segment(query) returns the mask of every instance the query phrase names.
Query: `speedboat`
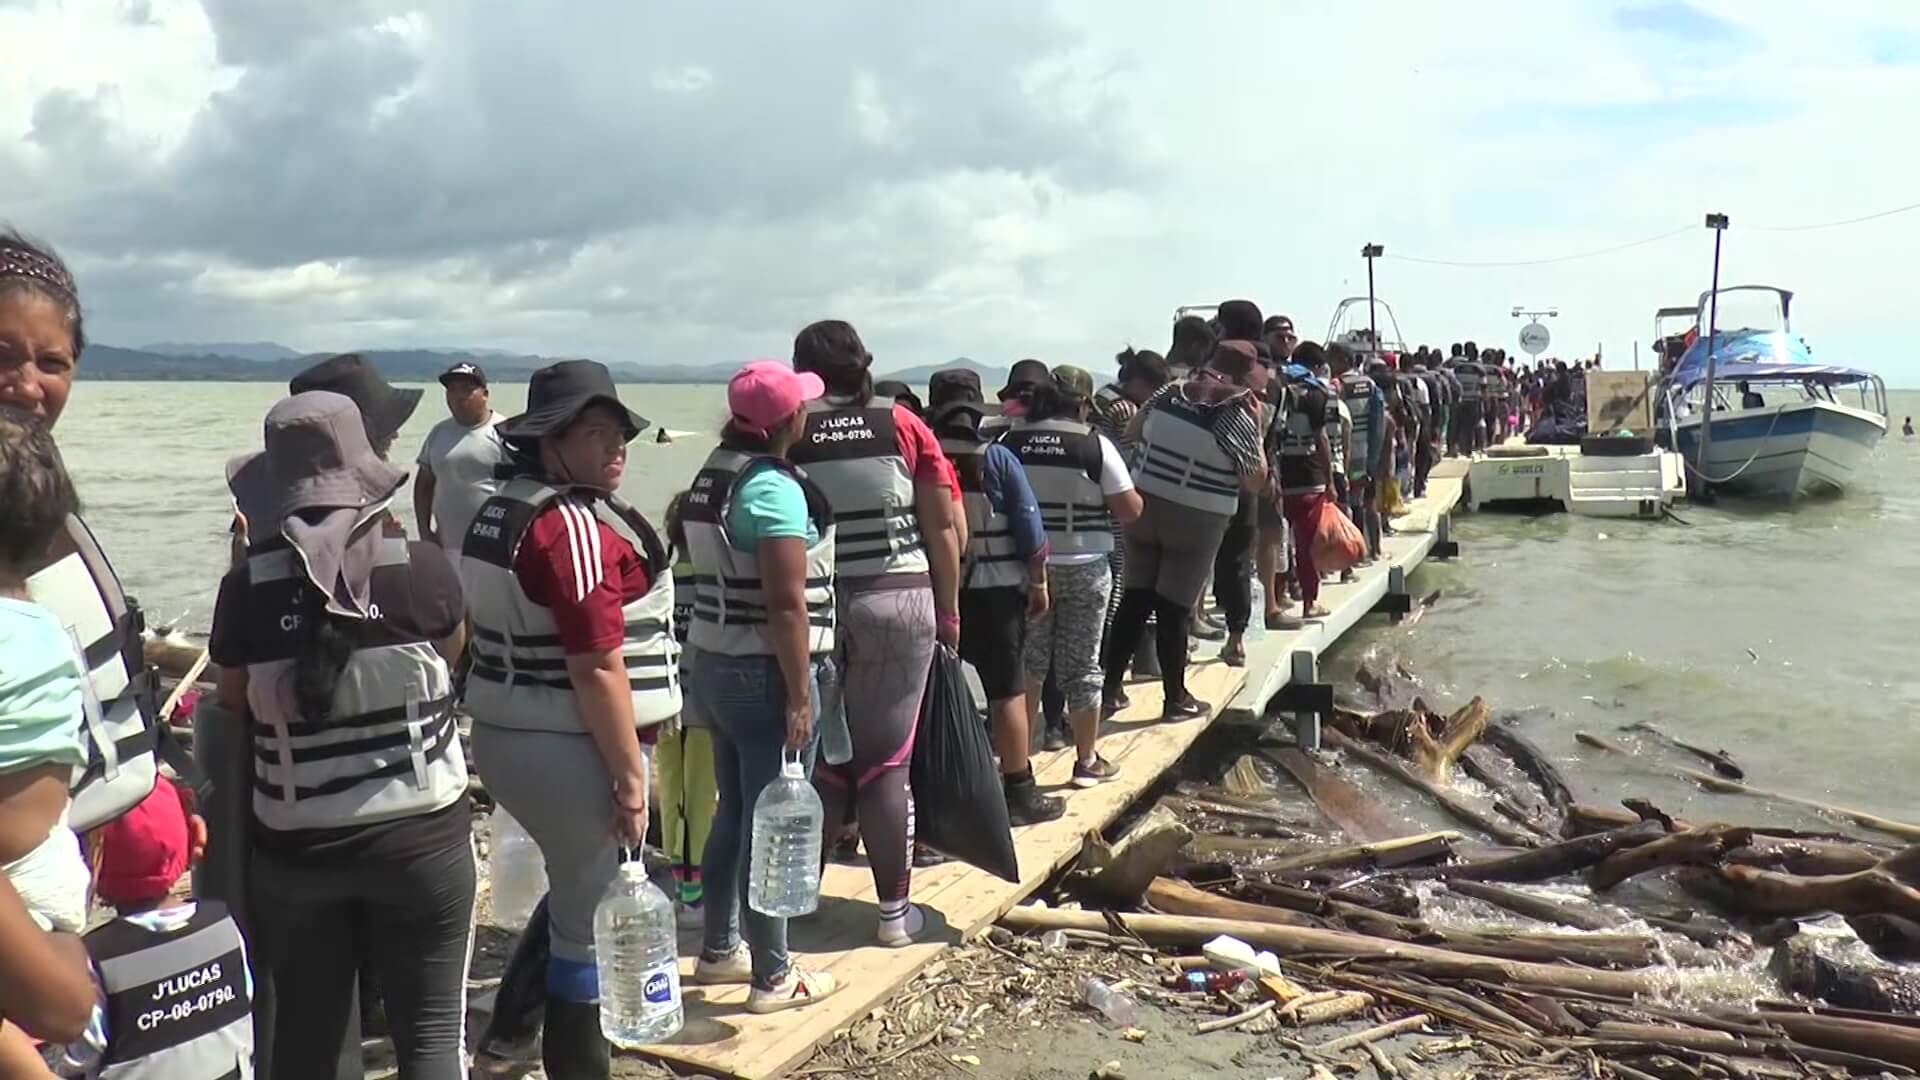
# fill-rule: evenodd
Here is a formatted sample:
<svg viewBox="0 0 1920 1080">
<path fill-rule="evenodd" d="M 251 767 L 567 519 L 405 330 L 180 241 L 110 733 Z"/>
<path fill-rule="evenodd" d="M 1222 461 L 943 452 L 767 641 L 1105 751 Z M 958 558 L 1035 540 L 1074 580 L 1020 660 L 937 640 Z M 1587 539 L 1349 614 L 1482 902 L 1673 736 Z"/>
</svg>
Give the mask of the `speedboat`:
<svg viewBox="0 0 1920 1080">
<path fill-rule="evenodd" d="M 1362 296 L 1345 298 L 1337 305 L 1324 341 L 1343 345 L 1354 355 L 1362 371 L 1374 359 L 1389 359 L 1409 353 L 1393 311 L 1386 301 Z M 1384 314 L 1385 328 L 1376 329 L 1380 314 Z M 1389 337 L 1382 329 L 1391 332 Z"/>
<path fill-rule="evenodd" d="M 1790 500 L 1805 495 L 1845 491 L 1858 466 L 1887 433 L 1885 382 L 1875 374 L 1854 368 L 1816 364 L 1805 340 L 1792 334 L 1790 319 L 1791 291 L 1771 286 L 1745 285 L 1701 294 L 1692 339 L 1668 376 L 1666 411 L 1675 445 L 1698 481 L 1727 492 Z M 1738 328 L 1707 333 L 1709 308 L 1718 300 L 1718 323 Z M 1714 370 L 1712 384 L 1707 383 L 1710 353 Z"/>
</svg>

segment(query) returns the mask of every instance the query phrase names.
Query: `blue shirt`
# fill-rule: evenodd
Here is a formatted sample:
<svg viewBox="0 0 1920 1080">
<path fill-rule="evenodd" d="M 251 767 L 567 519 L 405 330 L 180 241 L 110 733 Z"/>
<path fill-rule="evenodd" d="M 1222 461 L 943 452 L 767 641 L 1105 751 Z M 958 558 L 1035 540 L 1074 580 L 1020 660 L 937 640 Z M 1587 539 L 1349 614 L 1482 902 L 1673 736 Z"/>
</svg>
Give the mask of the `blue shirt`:
<svg viewBox="0 0 1920 1080">
<path fill-rule="evenodd" d="M 1384 392 L 1375 381 L 1367 408 L 1368 420 L 1369 445 L 1364 447 L 1356 445 L 1353 450 L 1358 461 L 1352 463 L 1361 470 L 1371 474 L 1377 471 L 1376 466 L 1381 463 L 1384 446 L 1386 410 Z"/>
<path fill-rule="evenodd" d="M 735 485 L 728 514 L 727 529 L 735 548 L 750 554 L 755 553 L 760 540 L 800 537 L 808 548 L 818 542 L 819 535 L 808 509 L 804 490 L 789 474 L 764 462 L 757 462 L 748 467 Z"/>
<path fill-rule="evenodd" d="M 0 598 L 0 717 L 0 774 L 42 765 L 78 765 L 85 761 L 83 672 L 74 641 L 57 617 L 49 610 L 19 599 Z"/>
<path fill-rule="evenodd" d="M 1035 556 L 1045 556 L 1049 547 L 1036 499 L 1018 455 L 1002 444 L 995 442 L 987 445 L 983 453 L 981 468 L 982 487 L 990 506 L 1008 519 L 1010 533 L 1017 555 L 1030 562 Z"/>
</svg>

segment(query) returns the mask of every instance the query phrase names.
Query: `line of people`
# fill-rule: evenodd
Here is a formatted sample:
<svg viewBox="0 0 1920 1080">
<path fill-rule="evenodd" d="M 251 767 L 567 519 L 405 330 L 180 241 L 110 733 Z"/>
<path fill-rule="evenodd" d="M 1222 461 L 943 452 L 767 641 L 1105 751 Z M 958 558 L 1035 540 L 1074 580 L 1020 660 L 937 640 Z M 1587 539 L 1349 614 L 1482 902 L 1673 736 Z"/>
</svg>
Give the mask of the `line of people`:
<svg viewBox="0 0 1920 1080">
<path fill-rule="evenodd" d="M 210 644 L 219 690 L 195 710 L 193 757 L 168 757 L 200 799 L 157 784 L 163 742 L 151 674 L 139 658 L 138 613 L 86 531 L 50 438 L 84 349 L 78 287 L 50 249 L 0 235 L 0 487 L 11 509 L 0 529 L 0 861 L 0 1064 L 27 1076 L 36 1036 L 69 1075 L 178 1076 L 357 1076 L 362 1007 L 380 1001 L 403 1079 L 464 1076 L 466 986 L 477 886 L 469 771 L 538 844 L 551 886 L 510 961 L 479 1056 L 484 1067 L 537 1053 L 554 1080 L 610 1075 L 610 1048 L 600 1029 L 593 909 L 652 835 L 672 860 L 681 924 L 702 928 L 694 982 L 748 985 L 752 1012 L 805 1007 L 840 988 L 789 955 L 786 923 L 746 904 L 752 813 L 757 794 L 796 757 L 823 799 L 828 846 L 851 826 L 874 876 L 877 946 L 911 945 L 927 921 L 911 900 L 916 805 L 907 779 L 928 669 L 938 647 L 957 649 L 982 681 L 1010 819 L 1020 827 L 1061 817 L 1064 800 L 1039 791 L 1029 758 L 1035 739 L 1074 747 L 1072 785 L 1091 788 L 1118 775 L 1097 747 L 1102 718 L 1128 706 L 1128 675 L 1158 675 L 1165 721 L 1204 719 L 1210 707 L 1186 686 L 1191 634 L 1212 632 L 1201 601 L 1210 585 L 1225 616 L 1223 658 L 1244 664 L 1256 566 L 1265 624 L 1280 629 L 1322 616 L 1310 524 L 1328 498 L 1345 503 L 1376 557 L 1399 500 L 1420 494 L 1433 461 L 1500 398 L 1469 367 L 1298 341 L 1290 321 L 1240 299 L 1176 326 L 1167 356 L 1129 349 L 1106 386 L 1080 367 L 1021 360 L 991 404 L 971 370 L 937 373 L 924 405 L 871 379 L 872 357 L 851 325 L 829 319 L 799 332 L 789 361 L 754 361 L 732 377 L 719 441 L 658 528 L 619 496 L 630 443 L 651 424 L 624 404 L 605 366 L 569 360 L 536 371 L 520 416 L 494 414 L 484 371 L 463 361 L 441 375 L 449 416 L 426 440 L 413 479 L 414 539 L 393 512 L 410 473 L 387 454 L 421 400 L 351 353 L 310 367 L 265 416 L 262 447 L 229 463 L 234 561 L 219 586 Z M 134 866 L 140 888 L 115 892 L 81 860 L 76 833 L 105 825 L 96 849 Z M 113 932 L 80 937 L 89 879 L 121 911 Z M 159 983 L 184 1004 L 150 1024 L 124 997 Z M 192 903 L 166 898 L 205 846 Z M 1048 692 L 1058 693 L 1062 731 L 1045 734 Z"/>
</svg>

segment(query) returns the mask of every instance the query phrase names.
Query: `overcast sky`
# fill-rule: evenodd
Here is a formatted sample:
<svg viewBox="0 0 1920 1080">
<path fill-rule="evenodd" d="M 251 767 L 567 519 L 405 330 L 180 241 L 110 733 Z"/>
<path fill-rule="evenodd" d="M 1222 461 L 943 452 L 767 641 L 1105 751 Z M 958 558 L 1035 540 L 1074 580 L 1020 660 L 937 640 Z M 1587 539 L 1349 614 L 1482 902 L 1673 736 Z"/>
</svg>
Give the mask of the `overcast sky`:
<svg viewBox="0 0 1920 1080">
<path fill-rule="evenodd" d="M 718 362 L 785 353 L 798 326 L 834 316 L 858 325 L 884 370 L 964 355 L 999 365 L 1026 355 L 1102 368 L 1124 342 L 1164 349 L 1173 307 L 1246 295 L 1318 338 L 1340 297 L 1366 292 L 1363 242 L 1386 244 L 1378 282 L 1409 342 L 1514 342 L 1513 306 L 1559 307 L 1553 352 L 1627 365 L 1657 306 L 1690 302 L 1709 280 L 1708 210 L 1730 213 L 1724 276 L 1799 289 L 1798 325 L 1822 360 L 1876 367 L 1897 385 L 1920 385 L 1920 355 L 1909 347 L 1920 210 L 1849 227 L 1781 232 L 1920 202 L 1920 2 L 1771 2 L 1149 3 L 1144 0 L 780 3 L 376 3 L 341 0 L 0 0 L 0 217 L 53 241 L 74 261 L 98 341 L 274 340 L 302 349 L 461 344 L 642 362 Z M 1533 266 L 1451 267 L 1402 260 L 1519 261 L 1588 253 L 1678 230 L 1679 235 L 1610 255 Z"/>
</svg>

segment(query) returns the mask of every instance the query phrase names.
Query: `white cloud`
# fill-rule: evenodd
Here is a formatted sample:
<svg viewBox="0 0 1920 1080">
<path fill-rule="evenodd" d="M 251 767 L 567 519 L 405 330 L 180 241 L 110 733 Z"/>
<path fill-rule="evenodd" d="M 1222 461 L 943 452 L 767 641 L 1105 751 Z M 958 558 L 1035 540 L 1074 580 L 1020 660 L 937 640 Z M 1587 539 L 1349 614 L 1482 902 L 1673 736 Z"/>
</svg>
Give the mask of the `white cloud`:
<svg viewBox="0 0 1920 1080">
<path fill-rule="evenodd" d="M 1556 342 L 1623 362 L 1655 309 L 1704 288 L 1711 242 L 1704 230 L 1613 256 L 1533 267 L 1445 268 L 1397 259 L 1522 260 L 1603 248 L 1729 213 L 1728 277 L 1775 280 L 1800 289 L 1802 322 L 1823 358 L 1876 365 L 1897 382 L 1920 383 L 1920 361 L 1901 352 L 1907 253 L 1920 237 L 1920 212 L 1853 228 L 1787 233 L 1760 226 L 1840 219 L 1919 200 L 1920 148 L 1904 135 L 1920 86 L 1920 9 L 1840 2 L 1810 20 L 1801 5 L 1780 2 L 1432 5 L 1405 0 L 1332 8 L 1219 1 L 1182 9 L 1087 0 L 795 11 L 770 3 L 724 13 L 608 1 L 533 12 L 432 0 L 407 6 L 154 0 L 144 22 L 115 0 L 0 6 L 0 32 L 14 61 L 0 69 L 0 177 L 15 221 L 64 245 L 81 268 L 99 338 L 115 341 L 274 337 L 302 347 L 460 342 L 622 359 L 722 360 L 781 352 L 802 322 L 831 315 L 856 322 L 887 365 L 1034 355 L 1101 366 L 1123 342 L 1163 347 L 1173 306 L 1243 294 L 1319 333 L 1338 298 L 1365 290 L 1362 242 L 1386 243 L 1379 281 L 1416 341 L 1510 340 L 1512 304 L 1560 305 Z"/>
</svg>

